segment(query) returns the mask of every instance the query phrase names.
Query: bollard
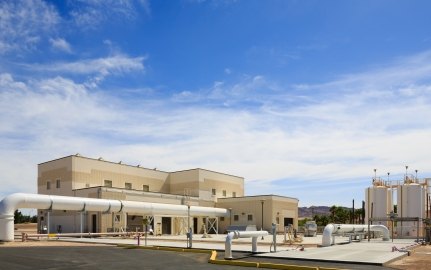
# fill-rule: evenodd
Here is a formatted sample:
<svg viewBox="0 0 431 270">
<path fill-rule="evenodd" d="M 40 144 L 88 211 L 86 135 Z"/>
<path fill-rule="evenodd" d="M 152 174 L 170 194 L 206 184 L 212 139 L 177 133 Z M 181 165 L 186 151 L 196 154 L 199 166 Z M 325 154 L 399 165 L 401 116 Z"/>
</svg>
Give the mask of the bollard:
<svg viewBox="0 0 431 270">
<path fill-rule="evenodd" d="M 186 233 L 187 237 L 187 248 L 192 248 L 192 244 L 193 234 L 192 228 L 189 228 L 189 232 Z"/>
<path fill-rule="evenodd" d="M 276 228 L 277 224 L 273 223 L 272 224 L 271 232 L 273 236 L 273 240 L 270 246 L 270 252 L 275 252 L 277 251 L 276 248 Z M 272 251 L 271 247 L 273 246 L 274 248 L 274 250 Z"/>
</svg>

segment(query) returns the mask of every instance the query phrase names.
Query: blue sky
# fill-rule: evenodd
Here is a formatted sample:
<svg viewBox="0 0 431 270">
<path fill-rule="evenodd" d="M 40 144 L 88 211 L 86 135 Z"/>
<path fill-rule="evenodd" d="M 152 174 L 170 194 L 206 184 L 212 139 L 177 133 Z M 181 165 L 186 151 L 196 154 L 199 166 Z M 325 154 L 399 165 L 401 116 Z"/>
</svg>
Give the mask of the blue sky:
<svg viewBox="0 0 431 270">
<path fill-rule="evenodd" d="M 389 171 L 393 180 L 401 178 L 407 165 L 421 177 L 431 177 L 430 159 L 431 147 L 431 21 L 429 1 L 192 1 L 107 1 L 52 1 L 31 0 L 27 1 L 0 1 L 0 179 L 0 198 L 12 192 L 36 192 L 37 163 L 76 153 L 86 156 L 136 165 L 170 171 L 200 167 L 246 177 L 246 195 L 277 194 L 299 198 L 301 206 L 320 205 L 350 205 L 352 198 L 359 202 L 374 173 L 385 177 Z"/>
</svg>

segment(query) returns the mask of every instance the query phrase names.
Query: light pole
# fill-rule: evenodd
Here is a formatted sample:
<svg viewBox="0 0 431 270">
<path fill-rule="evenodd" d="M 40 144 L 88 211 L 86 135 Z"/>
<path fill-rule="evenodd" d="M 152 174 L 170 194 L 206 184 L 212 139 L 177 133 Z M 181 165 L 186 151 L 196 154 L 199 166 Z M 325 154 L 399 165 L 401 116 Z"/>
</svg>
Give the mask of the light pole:
<svg viewBox="0 0 431 270">
<path fill-rule="evenodd" d="M 190 230 L 190 204 L 187 205 L 188 210 L 187 217 L 187 231 Z"/>
<path fill-rule="evenodd" d="M 416 183 L 418 180 L 417 175 L 418 171 L 416 168 L 415 172 L 416 174 L 415 179 L 416 177 Z"/>
<path fill-rule="evenodd" d="M 264 216 L 263 208 L 265 200 L 263 198 L 261 201 L 261 212 L 262 210 L 261 217 L 261 231 L 263 231 L 263 216 L 264 218 L 263 214 Z M 261 239 L 263 240 L 264 239 L 263 235 Z"/>
<path fill-rule="evenodd" d="M 374 169 L 374 175 L 375 173 L 374 181 L 373 182 L 377 181 L 376 174 L 377 169 Z"/>
<path fill-rule="evenodd" d="M 405 166 L 406 170 L 405 177 L 405 181 L 407 181 L 407 175 L 408 169 L 408 165 Z"/>
</svg>

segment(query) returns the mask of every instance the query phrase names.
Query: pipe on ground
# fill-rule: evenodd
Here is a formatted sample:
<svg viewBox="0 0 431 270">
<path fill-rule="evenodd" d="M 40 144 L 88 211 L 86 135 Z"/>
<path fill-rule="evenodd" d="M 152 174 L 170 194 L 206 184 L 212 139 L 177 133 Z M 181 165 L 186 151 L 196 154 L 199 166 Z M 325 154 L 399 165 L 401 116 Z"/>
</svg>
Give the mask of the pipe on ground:
<svg viewBox="0 0 431 270">
<path fill-rule="evenodd" d="M 333 245 L 335 241 L 335 235 L 333 234 L 342 233 L 368 232 L 368 225 L 346 224 L 335 224 L 329 223 L 331 224 L 326 225 L 323 232 L 322 242 L 322 246 L 325 247 Z M 370 225 L 370 231 L 378 231 L 382 232 L 384 241 L 389 241 L 389 231 L 387 227 L 383 225 Z"/>
<path fill-rule="evenodd" d="M 126 212 L 147 215 L 165 215 L 188 216 L 188 205 L 179 205 L 155 203 L 128 201 L 88 198 L 37 194 L 15 193 L 5 197 L 0 203 L 0 241 L 14 241 L 14 211 L 21 208 L 25 208 L 47 210 L 91 211 L 110 212 Z M 226 217 L 231 216 L 228 209 L 208 207 L 190 206 L 190 210 L 189 214 L 193 216 Z"/>
<path fill-rule="evenodd" d="M 269 232 L 265 231 L 232 231 L 234 232 L 229 232 L 226 237 L 225 244 L 225 259 L 232 259 L 232 241 L 233 239 L 244 238 L 252 238 L 252 253 L 257 253 L 257 238 L 263 236 L 267 236 Z"/>
</svg>

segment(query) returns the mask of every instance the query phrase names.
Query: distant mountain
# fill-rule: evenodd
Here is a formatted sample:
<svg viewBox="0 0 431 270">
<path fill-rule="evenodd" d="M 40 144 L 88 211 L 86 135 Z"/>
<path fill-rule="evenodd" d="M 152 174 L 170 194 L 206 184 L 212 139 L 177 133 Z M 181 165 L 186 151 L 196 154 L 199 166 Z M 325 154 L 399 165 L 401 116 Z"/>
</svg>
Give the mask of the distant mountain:
<svg viewBox="0 0 431 270">
<path fill-rule="evenodd" d="M 314 206 L 310 207 L 299 207 L 298 210 L 298 214 L 299 218 L 303 218 L 307 217 L 311 218 L 312 216 L 317 214 L 320 215 L 330 215 L 330 207 L 328 206 Z"/>
</svg>

